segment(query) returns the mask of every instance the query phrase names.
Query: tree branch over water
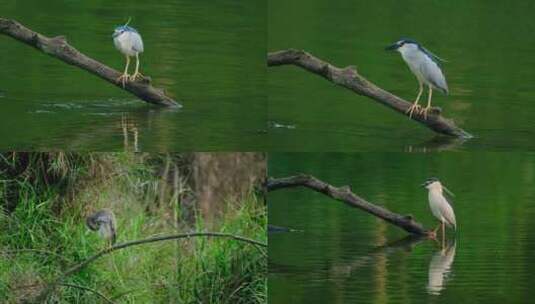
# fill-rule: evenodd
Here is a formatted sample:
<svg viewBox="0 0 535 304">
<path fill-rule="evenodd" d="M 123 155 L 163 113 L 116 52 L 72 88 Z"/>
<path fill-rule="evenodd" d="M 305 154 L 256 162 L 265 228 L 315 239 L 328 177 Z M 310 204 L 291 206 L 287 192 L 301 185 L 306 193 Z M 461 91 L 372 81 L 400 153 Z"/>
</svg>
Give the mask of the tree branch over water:
<svg viewBox="0 0 535 304">
<path fill-rule="evenodd" d="M 343 202 L 352 207 L 358 208 L 402 229 L 412 234 L 419 235 L 431 236 L 432 231 L 426 230 L 423 225 L 413 219 L 412 215 L 403 215 L 395 213 L 383 207 L 371 203 L 353 193 L 350 186 L 336 187 L 322 181 L 312 176 L 303 174 L 281 178 L 269 178 L 266 185 L 267 191 L 273 191 L 281 189 L 299 187 L 305 187 L 326 195 L 336 200 Z"/>
<path fill-rule="evenodd" d="M 123 74 L 95 60 L 82 53 L 66 42 L 66 38 L 62 36 L 58 36 L 51 38 L 31 30 L 16 21 L 8 19 L 0 18 L 0 33 L 11 37 L 51 56 L 57 58 L 66 63 L 80 68 L 87 71 L 135 95 L 146 102 L 162 106 L 171 106 L 175 107 L 180 106 L 177 102 L 170 97 L 166 95 L 163 89 L 152 87 L 150 78 L 144 77 L 138 81 L 129 81 L 123 88 L 122 83 L 117 81 L 118 77 Z"/>
<path fill-rule="evenodd" d="M 346 88 L 360 95 L 366 96 L 396 111 L 405 115 L 407 111 L 412 104 L 388 92 L 377 86 L 359 74 L 354 66 L 350 66 L 343 68 L 336 67 L 302 50 L 289 49 L 268 53 L 267 64 L 270 67 L 285 65 L 295 65 L 315 74 L 319 75 L 336 84 Z M 427 118 L 424 118 L 423 114 L 417 113 L 413 114 L 412 119 L 426 126 L 435 132 L 450 136 L 465 138 L 472 138 L 472 135 L 455 125 L 454 121 L 446 118 L 441 115 L 441 108 L 433 107 L 429 112 Z"/>
<path fill-rule="evenodd" d="M 185 238 L 200 237 L 218 237 L 229 238 L 254 245 L 256 247 L 267 247 L 267 244 L 251 239 L 240 236 L 227 233 L 211 232 L 195 232 L 193 233 L 189 233 L 163 236 L 153 237 L 145 239 L 131 241 L 114 245 L 99 252 L 79 263 L 73 266 L 67 270 L 56 279 L 45 286 L 41 292 L 33 299 L 29 299 L 26 303 L 43 303 L 47 298 L 56 288 L 59 285 L 68 277 L 78 272 L 85 267 L 103 256 L 118 250 L 133 246 L 163 241 L 174 240 Z"/>
</svg>

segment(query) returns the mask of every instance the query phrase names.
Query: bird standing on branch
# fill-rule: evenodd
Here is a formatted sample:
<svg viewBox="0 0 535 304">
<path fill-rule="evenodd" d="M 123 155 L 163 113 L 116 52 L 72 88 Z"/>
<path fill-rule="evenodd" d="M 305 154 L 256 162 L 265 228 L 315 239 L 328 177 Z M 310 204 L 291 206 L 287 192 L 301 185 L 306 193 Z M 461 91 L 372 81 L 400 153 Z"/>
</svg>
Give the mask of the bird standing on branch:
<svg viewBox="0 0 535 304">
<path fill-rule="evenodd" d="M 117 80 L 117 82 L 121 82 L 124 88 L 126 82 L 130 81 L 134 81 L 138 78 L 142 78 L 143 76 L 139 71 L 139 54 L 143 52 L 144 50 L 143 42 L 141 36 L 136 29 L 128 26 L 129 21 L 124 25 L 116 27 L 112 35 L 114 44 L 117 49 L 126 56 L 126 64 L 124 72 Z M 130 61 L 130 57 L 136 57 L 136 66 L 134 74 L 130 75 L 128 73 L 128 69 Z"/>
<path fill-rule="evenodd" d="M 402 39 L 387 47 L 386 50 L 397 50 L 401 55 L 403 59 L 409 67 L 411 71 L 416 77 L 419 83 L 419 92 L 413 105 L 406 112 L 411 118 L 414 111 L 424 115 L 424 118 L 427 118 L 427 113 L 431 107 L 432 91 L 434 89 L 438 90 L 447 95 L 449 91 L 444 75 L 440 67 L 439 61 L 445 61 L 429 51 L 412 39 Z M 428 96 L 428 102 L 427 107 L 423 109 L 418 104 L 420 98 L 422 94 L 424 83 L 429 87 Z"/>
<path fill-rule="evenodd" d="M 87 217 L 86 222 L 89 229 L 93 231 L 98 231 L 100 237 L 106 240 L 110 247 L 115 243 L 116 239 L 116 220 L 114 214 L 111 210 L 107 209 L 102 209 Z"/>
<path fill-rule="evenodd" d="M 441 224 L 433 231 L 435 236 L 437 231 L 442 225 L 442 242 L 444 245 L 445 235 L 445 225 L 456 230 L 456 221 L 454 212 L 452 207 L 450 203 L 446 197 L 443 193 L 443 189 L 450 195 L 454 196 L 454 194 L 445 187 L 441 183 L 437 178 L 431 178 L 422 184 L 422 186 L 428 189 L 428 195 L 429 205 L 433 215 L 439 220 Z"/>
</svg>

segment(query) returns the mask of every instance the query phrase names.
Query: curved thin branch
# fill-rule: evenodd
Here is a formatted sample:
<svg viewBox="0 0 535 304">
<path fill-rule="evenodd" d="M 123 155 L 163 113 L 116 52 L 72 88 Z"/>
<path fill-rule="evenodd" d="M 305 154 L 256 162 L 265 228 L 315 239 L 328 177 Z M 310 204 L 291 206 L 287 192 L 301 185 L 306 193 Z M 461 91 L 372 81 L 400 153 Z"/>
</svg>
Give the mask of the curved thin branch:
<svg viewBox="0 0 535 304">
<path fill-rule="evenodd" d="M 302 50 L 289 49 L 268 53 L 267 65 L 271 67 L 285 65 L 295 65 L 315 74 L 319 75 L 336 84 L 346 88 L 360 95 L 366 96 L 396 111 L 405 115 L 411 104 L 401 98 L 396 96 L 377 86 L 359 74 L 355 67 L 351 66 L 343 68 L 339 68 L 312 55 Z M 426 126 L 435 132 L 446 135 L 468 139 L 473 137 L 471 134 L 456 126 L 453 120 L 441 116 L 441 108 L 434 107 L 430 111 L 428 117 L 424 118 L 423 114 L 416 113 L 412 115 L 412 119 Z"/>
<path fill-rule="evenodd" d="M 163 89 L 152 87 L 150 78 L 145 77 L 141 80 L 127 82 L 124 89 L 121 82 L 115 81 L 123 74 L 93 59 L 82 53 L 69 44 L 64 36 L 59 36 L 51 38 L 33 31 L 13 20 L 9 19 L 0 18 L 0 33 L 4 34 L 33 47 L 51 56 L 59 59 L 66 63 L 83 69 L 135 95 L 145 101 L 157 105 L 166 106 L 181 107 L 178 103 L 166 95 Z"/>
<path fill-rule="evenodd" d="M 95 294 L 107 302 L 113 304 L 114 302 L 110 299 L 108 298 L 100 292 L 94 289 L 87 287 L 73 284 L 67 283 L 61 283 L 58 285 L 62 286 L 80 289 L 82 290 L 89 291 Z"/>
<path fill-rule="evenodd" d="M 411 215 L 401 215 L 393 212 L 383 207 L 370 203 L 352 192 L 350 186 L 335 187 L 312 176 L 308 175 L 298 175 L 282 178 L 269 178 L 266 185 L 267 191 L 273 191 L 286 188 L 299 187 L 305 187 L 326 195 L 336 200 L 341 201 L 352 207 L 358 208 L 384 220 L 389 223 L 399 227 L 404 230 L 412 234 L 430 236 L 433 232 L 425 229 L 423 225 L 415 221 Z"/>
<path fill-rule="evenodd" d="M 251 239 L 227 233 L 209 232 L 195 232 L 193 233 L 189 233 L 163 236 L 147 238 L 147 239 L 136 240 L 118 244 L 103 250 L 97 253 L 78 264 L 70 268 L 62 274 L 55 280 L 47 285 L 36 298 L 29 301 L 31 303 L 39 303 L 44 302 L 50 293 L 67 277 L 79 271 L 86 266 L 103 256 L 118 250 L 133 246 L 163 241 L 174 240 L 183 238 L 200 237 L 220 237 L 229 238 L 248 243 L 254 245 L 255 248 L 262 247 L 267 247 L 267 244 Z"/>
</svg>

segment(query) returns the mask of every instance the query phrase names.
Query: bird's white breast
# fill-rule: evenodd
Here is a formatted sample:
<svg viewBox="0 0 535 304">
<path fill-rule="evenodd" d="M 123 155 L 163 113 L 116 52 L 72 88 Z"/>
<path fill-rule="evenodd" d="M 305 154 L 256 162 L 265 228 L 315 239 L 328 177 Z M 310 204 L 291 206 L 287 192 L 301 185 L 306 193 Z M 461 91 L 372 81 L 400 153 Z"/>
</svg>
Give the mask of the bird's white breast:
<svg viewBox="0 0 535 304">
<path fill-rule="evenodd" d="M 441 204 L 447 204 L 449 205 L 447 201 L 444 197 L 441 192 L 434 190 L 432 190 L 428 192 L 429 205 L 433 215 L 438 219 L 441 221 L 445 220 L 442 214 L 441 209 Z"/>
<path fill-rule="evenodd" d="M 138 33 L 127 31 L 129 32 L 124 32 L 114 38 L 114 44 L 117 49 L 122 53 L 129 56 L 135 56 L 135 55 L 143 52 L 143 43 L 141 37 Z"/>
</svg>

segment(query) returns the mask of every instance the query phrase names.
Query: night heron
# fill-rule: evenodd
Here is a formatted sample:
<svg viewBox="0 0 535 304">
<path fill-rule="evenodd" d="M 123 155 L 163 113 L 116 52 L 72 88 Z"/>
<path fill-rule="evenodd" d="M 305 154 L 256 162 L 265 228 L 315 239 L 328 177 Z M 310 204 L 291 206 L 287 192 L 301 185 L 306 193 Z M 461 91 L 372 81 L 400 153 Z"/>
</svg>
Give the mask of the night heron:
<svg viewBox="0 0 535 304">
<path fill-rule="evenodd" d="M 87 217 L 86 222 L 88 228 L 94 231 L 98 231 L 100 237 L 106 240 L 109 246 L 113 245 L 116 240 L 116 222 L 114 214 L 111 210 L 106 209 L 102 209 Z"/>
<path fill-rule="evenodd" d="M 414 111 L 422 113 L 426 119 L 428 110 L 431 108 L 432 90 L 435 89 L 440 91 L 447 95 L 448 93 L 448 86 L 443 73 L 440 67 L 439 61 L 445 61 L 429 51 L 412 39 L 402 39 L 387 47 L 386 50 L 397 50 L 401 55 L 403 59 L 409 67 L 411 71 L 416 77 L 419 83 L 419 92 L 412 106 L 406 112 L 411 118 Z M 423 91 L 424 84 L 429 86 L 427 107 L 422 110 L 418 103 Z"/>
<path fill-rule="evenodd" d="M 456 230 L 456 221 L 454 212 L 452 207 L 450 203 L 446 197 L 443 193 L 443 189 L 450 195 L 454 196 L 452 192 L 450 191 L 444 186 L 441 183 L 437 178 L 431 178 L 422 184 L 422 186 L 428 189 L 428 195 L 429 205 L 433 215 L 437 218 L 440 222 L 439 226 L 434 230 L 435 236 L 438 229 L 442 226 L 442 239 L 444 244 L 445 226 L 447 226 Z"/>
<path fill-rule="evenodd" d="M 139 71 L 139 54 L 144 51 L 143 42 L 141 36 L 137 30 L 129 26 L 128 25 L 129 21 L 124 25 L 116 27 L 112 35 L 114 44 L 117 49 L 126 56 L 126 65 L 123 73 L 117 80 L 117 82 L 121 82 L 124 88 L 127 81 L 134 81 L 138 78 L 143 77 Z M 130 75 L 128 73 L 128 69 L 130 61 L 130 57 L 136 57 L 136 66 L 134 74 Z"/>
</svg>

